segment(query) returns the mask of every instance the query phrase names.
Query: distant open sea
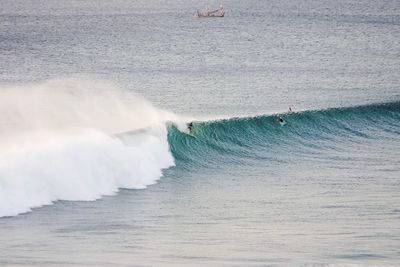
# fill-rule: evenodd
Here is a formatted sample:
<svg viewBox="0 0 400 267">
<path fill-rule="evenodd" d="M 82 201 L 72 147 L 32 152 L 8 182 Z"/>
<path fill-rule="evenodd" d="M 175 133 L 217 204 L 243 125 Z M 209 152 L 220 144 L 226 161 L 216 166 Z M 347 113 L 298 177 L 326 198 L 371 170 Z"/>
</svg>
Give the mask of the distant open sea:
<svg viewBox="0 0 400 267">
<path fill-rule="evenodd" d="M 78 0 L 64 1 L 42 0 L 1 0 L 0 5 L 0 266 L 314 266 L 400 266 L 400 0 L 343 0 L 269 0 L 230 1 L 200 0 Z M 198 18 L 195 12 L 215 9 L 224 5 L 225 18 Z"/>
</svg>

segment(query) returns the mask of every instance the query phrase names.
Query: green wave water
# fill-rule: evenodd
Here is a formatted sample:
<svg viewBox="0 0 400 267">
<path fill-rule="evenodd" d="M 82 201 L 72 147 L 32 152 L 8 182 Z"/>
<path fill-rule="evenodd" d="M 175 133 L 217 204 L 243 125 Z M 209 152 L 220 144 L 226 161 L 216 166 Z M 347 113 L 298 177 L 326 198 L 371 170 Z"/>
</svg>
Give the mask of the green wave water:
<svg viewBox="0 0 400 267">
<path fill-rule="evenodd" d="M 322 149 L 334 146 L 339 142 L 357 142 L 362 139 L 385 138 L 385 133 L 400 134 L 400 102 L 392 102 L 371 105 L 341 108 L 334 108 L 323 110 L 315 110 L 240 118 L 235 118 L 211 121 L 194 121 L 192 132 L 195 138 L 189 136 L 179 130 L 175 124 L 168 124 L 168 139 L 171 150 L 179 165 L 188 168 L 201 165 L 215 165 L 222 164 L 221 160 L 228 161 L 233 161 L 243 158 L 254 158 L 276 160 L 280 154 L 298 151 L 307 151 L 307 149 Z M 278 122 L 281 117 L 284 122 Z"/>
</svg>

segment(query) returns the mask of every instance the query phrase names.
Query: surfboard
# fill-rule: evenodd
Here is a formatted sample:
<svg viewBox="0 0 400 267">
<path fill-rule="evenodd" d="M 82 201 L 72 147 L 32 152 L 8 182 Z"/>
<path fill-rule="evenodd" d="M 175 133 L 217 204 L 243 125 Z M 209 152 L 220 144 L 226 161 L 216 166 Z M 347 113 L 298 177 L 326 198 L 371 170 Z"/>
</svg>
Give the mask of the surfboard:
<svg viewBox="0 0 400 267">
<path fill-rule="evenodd" d="M 190 133 L 184 132 L 185 134 L 193 138 L 197 138 L 195 136 Z"/>
</svg>

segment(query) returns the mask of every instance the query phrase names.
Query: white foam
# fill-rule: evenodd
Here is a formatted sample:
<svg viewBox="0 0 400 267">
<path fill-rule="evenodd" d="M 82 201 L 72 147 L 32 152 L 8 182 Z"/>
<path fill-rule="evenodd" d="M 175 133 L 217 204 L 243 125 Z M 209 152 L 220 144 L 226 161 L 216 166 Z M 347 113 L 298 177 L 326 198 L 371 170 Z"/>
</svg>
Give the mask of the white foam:
<svg viewBox="0 0 400 267">
<path fill-rule="evenodd" d="M 122 92 L 108 84 L 74 80 L 58 80 L 39 85 L 8 88 L 0 90 L 0 216 L 10 216 L 29 211 L 34 207 L 50 204 L 57 200 L 95 200 L 104 195 L 114 194 L 120 188 L 143 188 L 156 182 L 162 175 L 162 169 L 174 165 L 174 160 L 169 150 L 165 121 L 175 117 L 172 114 L 158 110 L 142 99 Z M 137 133 L 127 134 L 121 139 L 112 134 L 143 128 L 148 130 Z"/>
</svg>

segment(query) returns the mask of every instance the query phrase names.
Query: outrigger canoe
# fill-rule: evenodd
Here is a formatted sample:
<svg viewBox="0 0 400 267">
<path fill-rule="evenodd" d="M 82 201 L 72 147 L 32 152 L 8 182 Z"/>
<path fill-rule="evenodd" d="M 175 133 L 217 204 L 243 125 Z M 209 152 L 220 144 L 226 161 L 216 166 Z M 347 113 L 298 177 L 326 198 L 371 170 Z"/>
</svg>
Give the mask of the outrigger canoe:
<svg viewBox="0 0 400 267">
<path fill-rule="evenodd" d="M 224 11 L 222 5 L 219 9 L 212 11 L 199 11 L 198 9 L 197 13 L 198 17 L 224 17 L 225 12 Z"/>
</svg>

